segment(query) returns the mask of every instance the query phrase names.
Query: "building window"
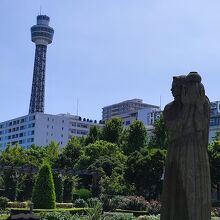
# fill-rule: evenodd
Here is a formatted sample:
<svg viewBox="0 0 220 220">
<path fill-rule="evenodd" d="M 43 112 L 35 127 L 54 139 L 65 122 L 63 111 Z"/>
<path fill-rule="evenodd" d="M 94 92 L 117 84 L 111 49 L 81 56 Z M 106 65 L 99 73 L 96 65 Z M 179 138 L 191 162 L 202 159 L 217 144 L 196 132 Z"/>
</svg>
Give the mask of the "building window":
<svg viewBox="0 0 220 220">
<path fill-rule="evenodd" d="M 35 123 L 32 123 L 28 125 L 28 129 L 29 128 L 35 127 Z"/>
<path fill-rule="evenodd" d="M 32 131 L 28 131 L 28 136 L 33 135 L 34 135 L 34 130 L 30 130 Z"/>
<path fill-rule="evenodd" d="M 210 121 L 210 126 L 214 126 L 215 125 L 215 121 L 214 118 L 211 118 Z"/>
<path fill-rule="evenodd" d="M 23 137 L 23 133 L 21 133 L 20 132 L 19 137 Z"/>
<path fill-rule="evenodd" d="M 28 143 L 33 142 L 34 142 L 34 138 L 28 138 L 27 141 Z"/>
<path fill-rule="evenodd" d="M 20 130 L 22 130 L 26 129 L 27 126 L 26 125 L 22 125 L 21 127 L 20 125 Z"/>
<path fill-rule="evenodd" d="M 29 116 L 29 121 L 35 120 L 35 115 L 31 116 Z"/>
</svg>

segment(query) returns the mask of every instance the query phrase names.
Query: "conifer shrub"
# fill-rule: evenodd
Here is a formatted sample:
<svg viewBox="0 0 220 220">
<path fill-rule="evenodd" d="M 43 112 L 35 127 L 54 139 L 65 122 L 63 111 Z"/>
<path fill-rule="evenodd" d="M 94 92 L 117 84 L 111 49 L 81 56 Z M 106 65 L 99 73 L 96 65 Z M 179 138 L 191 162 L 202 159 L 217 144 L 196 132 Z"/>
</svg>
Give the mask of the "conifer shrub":
<svg viewBox="0 0 220 220">
<path fill-rule="evenodd" d="M 1 196 L 0 199 L 0 209 L 5 209 L 7 207 L 9 200 L 8 198 L 4 197 Z"/>
<path fill-rule="evenodd" d="M 50 165 L 48 163 L 44 163 L 40 169 L 38 174 L 36 180 L 33 191 L 32 199 L 33 205 L 34 203 L 34 208 L 47 209 L 55 209 L 56 205 L 56 199 L 55 188 L 52 173 Z"/>
<path fill-rule="evenodd" d="M 67 178 L 65 179 L 63 185 L 64 183 L 63 196 L 63 202 L 67 202 L 68 203 L 72 202 L 73 195 L 73 191 L 74 185 L 73 180 L 69 178 Z"/>
<path fill-rule="evenodd" d="M 61 203 L 63 202 L 63 183 L 62 176 L 56 173 L 53 175 L 53 176 L 55 188 L 56 200 L 56 202 Z"/>
</svg>

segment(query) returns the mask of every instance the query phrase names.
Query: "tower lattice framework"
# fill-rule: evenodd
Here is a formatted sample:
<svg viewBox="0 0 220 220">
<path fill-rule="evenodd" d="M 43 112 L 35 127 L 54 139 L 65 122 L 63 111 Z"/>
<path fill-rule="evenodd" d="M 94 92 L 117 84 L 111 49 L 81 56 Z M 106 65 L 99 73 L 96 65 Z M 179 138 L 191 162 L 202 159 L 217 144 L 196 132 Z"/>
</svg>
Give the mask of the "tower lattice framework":
<svg viewBox="0 0 220 220">
<path fill-rule="evenodd" d="M 34 66 L 33 77 L 31 95 L 29 110 L 29 114 L 35 113 L 38 112 L 44 112 L 45 89 L 45 79 L 46 61 L 47 45 L 51 43 L 53 38 L 54 31 L 49 25 L 49 17 L 45 15 L 41 15 L 37 16 L 37 25 L 32 26 L 31 28 L 31 32 L 32 40 L 36 45 Z"/>
</svg>

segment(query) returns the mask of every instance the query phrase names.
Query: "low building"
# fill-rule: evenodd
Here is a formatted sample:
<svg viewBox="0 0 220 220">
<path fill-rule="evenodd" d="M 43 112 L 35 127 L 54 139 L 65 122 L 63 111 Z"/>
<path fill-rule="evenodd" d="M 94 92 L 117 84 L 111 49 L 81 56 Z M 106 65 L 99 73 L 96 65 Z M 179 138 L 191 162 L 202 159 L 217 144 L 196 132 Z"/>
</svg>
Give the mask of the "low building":
<svg viewBox="0 0 220 220">
<path fill-rule="evenodd" d="M 44 146 L 48 145 L 52 141 L 56 141 L 61 147 L 65 146 L 70 139 L 74 136 L 79 137 L 85 136 L 89 133 L 90 127 L 95 126 L 104 126 L 95 121 L 87 119 L 83 119 L 79 116 L 75 116 L 70 114 L 62 114 L 56 115 L 40 113 L 36 113 L 27 115 L 13 119 L 0 123 L 0 150 L 4 149 L 8 144 L 13 145 L 18 144 L 26 148 L 30 147 L 33 144 L 40 146 Z"/>
</svg>

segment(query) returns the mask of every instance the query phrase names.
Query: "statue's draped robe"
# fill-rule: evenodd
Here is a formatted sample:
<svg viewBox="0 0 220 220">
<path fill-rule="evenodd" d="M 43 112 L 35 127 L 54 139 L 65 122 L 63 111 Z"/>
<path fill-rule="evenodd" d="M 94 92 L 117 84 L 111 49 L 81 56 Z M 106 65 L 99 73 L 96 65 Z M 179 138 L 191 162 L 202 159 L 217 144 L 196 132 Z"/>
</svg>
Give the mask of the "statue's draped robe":
<svg viewBox="0 0 220 220">
<path fill-rule="evenodd" d="M 210 171 L 207 150 L 208 143 L 209 111 L 209 102 L 207 97 L 203 96 L 198 99 L 198 97 L 192 97 L 192 99 L 185 102 L 176 100 L 167 105 L 164 110 L 164 120 L 167 127 L 170 140 L 166 161 L 165 172 L 163 186 L 162 201 L 161 220 L 211 220 L 211 215 L 210 204 L 211 194 L 210 189 L 211 185 L 210 180 Z"/>
</svg>

